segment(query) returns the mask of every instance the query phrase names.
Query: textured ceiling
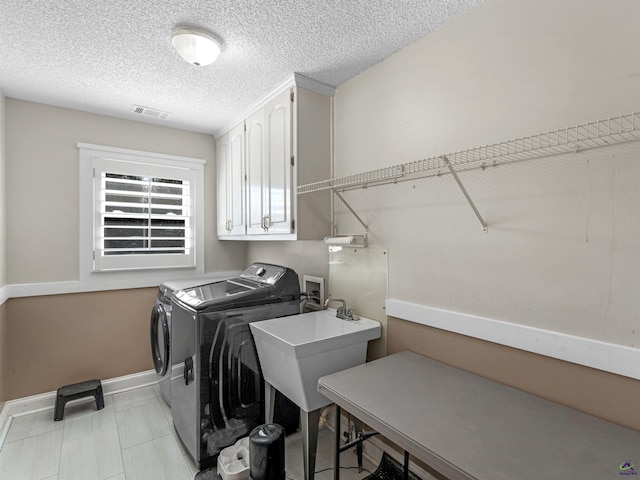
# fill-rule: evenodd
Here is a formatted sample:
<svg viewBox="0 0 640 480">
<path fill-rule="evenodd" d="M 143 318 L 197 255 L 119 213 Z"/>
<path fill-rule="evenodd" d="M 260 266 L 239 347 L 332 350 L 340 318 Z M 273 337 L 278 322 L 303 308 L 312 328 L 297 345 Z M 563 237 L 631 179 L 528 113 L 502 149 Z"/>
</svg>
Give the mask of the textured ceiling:
<svg viewBox="0 0 640 480">
<path fill-rule="evenodd" d="M 253 102 L 296 72 L 315 80 L 336 87 L 477 4 L 482 0 L 128 0 L 0 0 L 0 89 L 10 97 L 208 133 L 220 132 Z M 182 60 L 171 45 L 171 30 L 178 25 L 188 25 L 206 29 L 223 41 L 222 53 L 213 65 L 197 68 Z M 173 113 L 168 120 L 162 120 L 131 113 L 133 104 Z"/>
</svg>

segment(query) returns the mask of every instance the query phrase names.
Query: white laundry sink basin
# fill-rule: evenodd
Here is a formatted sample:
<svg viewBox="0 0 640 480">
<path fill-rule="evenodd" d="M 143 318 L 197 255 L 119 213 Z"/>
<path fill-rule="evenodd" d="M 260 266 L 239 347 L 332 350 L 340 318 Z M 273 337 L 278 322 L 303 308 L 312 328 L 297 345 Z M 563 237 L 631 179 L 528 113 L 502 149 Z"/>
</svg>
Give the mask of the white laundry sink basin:
<svg viewBox="0 0 640 480">
<path fill-rule="evenodd" d="M 367 350 L 367 341 L 381 337 L 381 327 L 379 322 L 362 317 L 354 321 L 336 318 L 336 310 L 331 309 L 249 323 L 253 335 L 265 381 L 285 395 L 307 413 L 332 403 L 317 391 L 317 384 L 320 377 L 365 363 Z"/>
</svg>

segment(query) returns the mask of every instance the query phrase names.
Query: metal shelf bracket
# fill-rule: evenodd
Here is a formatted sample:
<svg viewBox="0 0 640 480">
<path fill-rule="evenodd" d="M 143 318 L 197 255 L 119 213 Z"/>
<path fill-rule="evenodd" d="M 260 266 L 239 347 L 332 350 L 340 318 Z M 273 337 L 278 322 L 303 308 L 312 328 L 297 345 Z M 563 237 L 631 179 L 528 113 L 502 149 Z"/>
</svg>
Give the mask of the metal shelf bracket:
<svg viewBox="0 0 640 480">
<path fill-rule="evenodd" d="M 368 227 L 367 225 L 354 210 L 344 198 L 334 189 L 333 188 L 333 193 L 338 197 L 357 220 L 365 229 L 365 233 L 369 232 L 368 231 Z"/>
<path fill-rule="evenodd" d="M 443 156 L 441 157 L 461 190 L 483 228 L 482 229 L 483 233 L 488 233 L 488 226 L 479 212 L 473 201 L 459 178 L 458 174 L 453 168 L 447 156 Z"/>
</svg>

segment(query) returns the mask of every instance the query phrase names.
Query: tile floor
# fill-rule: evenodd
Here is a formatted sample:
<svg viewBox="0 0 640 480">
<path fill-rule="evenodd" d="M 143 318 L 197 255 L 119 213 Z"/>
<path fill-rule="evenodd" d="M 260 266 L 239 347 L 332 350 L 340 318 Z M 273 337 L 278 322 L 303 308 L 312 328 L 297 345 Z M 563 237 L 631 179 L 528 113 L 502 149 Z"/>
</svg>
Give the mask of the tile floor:
<svg viewBox="0 0 640 480">
<path fill-rule="evenodd" d="M 0 453 L 0 479 L 19 480 L 192 480 L 197 472 L 196 467 L 186 453 L 175 433 L 171 421 L 170 410 L 162 400 L 157 386 L 153 386 L 105 396 L 105 409 L 96 412 L 94 401 L 66 405 L 64 421 L 54 422 L 52 410 L 14 418 Z M 333 476 L 333 432 L 323 428 L 319 435 L 316 468 L 318 480 L 331 480 Z M 285 443 L 286 474 L 289 480 L 303 480 L 302 454 L 300 432 L 287 437 Z M 357 468 L 341 469 L 341 480 L 360 480 L 376 468 L 365 457 L 364 466 L 368 471 L 358 473 Z M 357 464 L 355 454 L 346 452 L 341 455 L 341 467 L 352 467 Z"/>
</svg>

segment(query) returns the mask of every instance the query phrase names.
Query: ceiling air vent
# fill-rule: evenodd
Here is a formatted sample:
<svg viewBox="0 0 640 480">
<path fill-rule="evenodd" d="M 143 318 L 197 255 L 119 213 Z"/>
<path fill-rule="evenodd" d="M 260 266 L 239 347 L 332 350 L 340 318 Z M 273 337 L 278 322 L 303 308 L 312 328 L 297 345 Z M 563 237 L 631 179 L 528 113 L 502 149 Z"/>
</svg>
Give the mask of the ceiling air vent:
<svg viewBox="0 0 640 480">
<path fill-rule="evenodd" d="M 150 108 L 137 105 L 133 105 L 130 112 L 137 114 L 148 116 L 161 119 L 168 119 L 172 114 L 172 113 Z"/>
</svg>

